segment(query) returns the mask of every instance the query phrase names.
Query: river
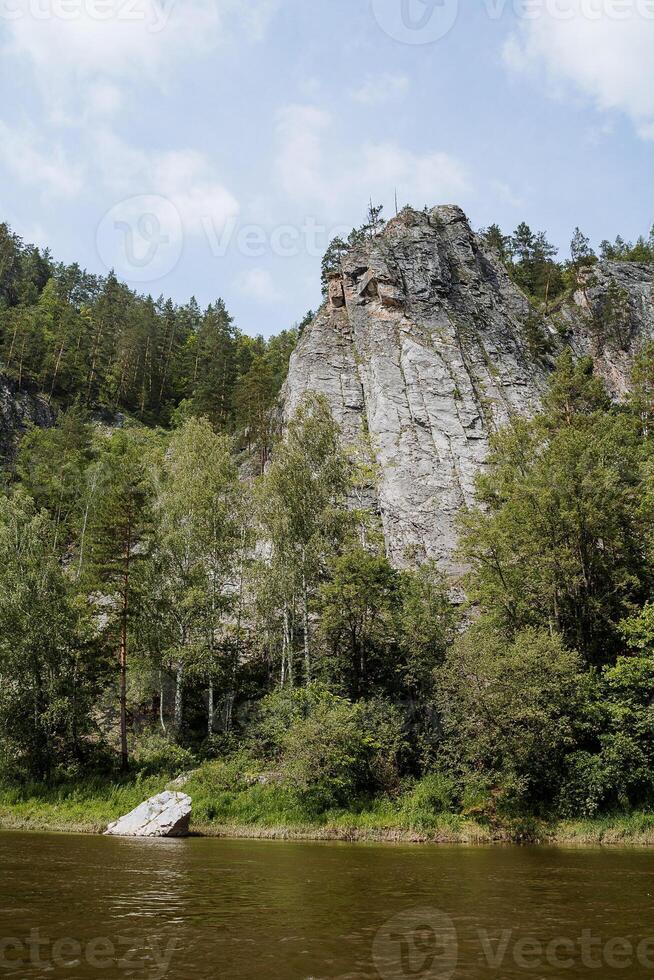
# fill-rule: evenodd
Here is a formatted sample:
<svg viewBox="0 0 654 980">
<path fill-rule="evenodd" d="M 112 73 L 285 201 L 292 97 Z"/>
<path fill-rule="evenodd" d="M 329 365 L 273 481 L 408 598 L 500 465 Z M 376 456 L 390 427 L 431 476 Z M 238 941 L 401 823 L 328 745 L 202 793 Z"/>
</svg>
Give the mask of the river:
<svg viewBox="0 0 654 980">
<path fill-rule="evenodd" d="M 183 841 L 143 841 L 72 835 L 0 833 L 0 975 L 21 978 L 230 978 L 266 980 L 346 980 L 414 978 L 421 980 L 512 980 L 516 978 L 654 978 L 654 850 L 365 845 L 188 839 Z"/>
</svg>

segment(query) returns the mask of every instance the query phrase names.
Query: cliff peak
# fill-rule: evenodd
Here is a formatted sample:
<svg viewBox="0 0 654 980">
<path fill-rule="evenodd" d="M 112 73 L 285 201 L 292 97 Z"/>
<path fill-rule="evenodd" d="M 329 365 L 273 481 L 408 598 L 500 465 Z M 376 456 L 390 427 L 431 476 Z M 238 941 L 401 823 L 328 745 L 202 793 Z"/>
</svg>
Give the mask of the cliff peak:
<svg viewBox="0 0 654 980">
<path fill-rule="evenodd" d="M 304 333 L 293 356 L 284 393 L 284 416 L 291 417 L 305 392 L 314 391 L 326 396 L 346 442 L 371 455 L 378 474 L 377 501 L 389 556 L 398 565 L 433 559 L 447 572 L 461 571 L 456 556 L 457 514 L 474 500 L 475 479 L 487 456 L 490 434 L 514 415 L 529 415 L 538 409 L 553 359 L 533 354 L 531 333 L 535 320 L 555 353 L 567 341 L 577 353 L 592 353 L 615 395 L 624 391 L 632 353 L 643 339 L 654 336 L 653 276 L 651 267 L 633 267 L 627 263 L 600 263 L 594 268 L 592 283 L 569 298 L 549 321 L 537 315 L 495 254 L 473 231 L 465 214 L 458 206 L 446 205 L 420 211 L 406 207 L 375 236 L 349 250 L 329 279 L 327 300 Z M 624 351 L 599 350 L 592 326 L 613 280 L 627 297 L 630 336 Z"/>
</svg>

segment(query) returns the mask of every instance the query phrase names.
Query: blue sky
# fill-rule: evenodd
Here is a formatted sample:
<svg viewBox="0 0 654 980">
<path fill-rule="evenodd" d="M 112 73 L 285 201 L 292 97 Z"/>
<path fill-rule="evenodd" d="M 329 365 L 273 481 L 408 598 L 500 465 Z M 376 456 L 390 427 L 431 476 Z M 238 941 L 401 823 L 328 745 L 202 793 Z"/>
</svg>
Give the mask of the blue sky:
<svg viewBox="0 0 654 980">
<path fill-rule="evenodd" d="M 524 218 L 565 248 L 577 223 L 593 240 L 646 233 L 654 222 L 654 0 L 179 0 L 40 0 L 0 0 L 0 216 L 27 240 L 50 246 L 55 256 L 104 274 L 111 265 L 140 291 L 168 295 L 181 302 L 194 294 L 203 305 L 221 295 L 243 331 L 268 335 L 290 325 L 318 302 L 320 256 L 332 234 L 361 223 L 370 196 L 392 214 L 395 191 L 400 204 L 460 203 L 477 227 L 496 220 L 508 231 Z"/>
</svg>

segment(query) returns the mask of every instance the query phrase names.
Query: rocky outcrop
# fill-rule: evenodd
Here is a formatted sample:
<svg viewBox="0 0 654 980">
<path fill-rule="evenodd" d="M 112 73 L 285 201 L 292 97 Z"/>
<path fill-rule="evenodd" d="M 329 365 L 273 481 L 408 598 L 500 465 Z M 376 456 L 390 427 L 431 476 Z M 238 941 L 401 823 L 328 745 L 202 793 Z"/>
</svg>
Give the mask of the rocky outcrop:
<svg viewBox="0 0 654 980">
<path fill-rule="evenodd" d="M 602 261 L 587 271 L 582 277 L 582 282 L 571 299 L 564 303 L 559 315 L 554 314 L 553 319 L 563 326 L 571 345 L 577 354 L 592 356 L 597 370 L 601 374 L 615 399 L 623 398 L 629 387 L 633 358 L 643 344 L 654 339 L 654 269 L 650 264 L 609 261 Z"/>
<path fill-rule="evenodd" d="M 488 453 L 490 434 L 515 414 L 528 415 L 537 409 L 556 353 L 568 342 L 578 354 L 591 353 L 616 397 L 625 392 L 633 353 L 644 340 L 654 337 L 653 275 L 651 266 L 600 262 L 580 289 L 542 324 L 497 257 L 474 234 L 463 212 L 458 207 L 440 207 L 421 213 L 408 208 L 387 224 L 382 233 L 344 256 L 340 270 L 329 278 L 326 302 L 303 335 L 293 356 L 283 396 L 285 418 L 291 417 L 305 393 L 312 390 L 326 396 L 346 442 L 371 456 L 378 472 L 377 501 L 389 556 L 397 566 L 434 558 L 446 572 L 456 573 L 457 514 L 473 500 L 475 479 Z M 615 305 L 620 329 L 628 335 L 623 345 L 598 339 L 613 315 Z M 533 329 L 548 333 L 552 357 L 534 354 Z"/>
<path fill-rule="evenodd" d="M 460 208 L 441 207 L 425 213 L 406 209 L 366 246 L 349 252 L 342 262 L 342 275 L 331 278 L 327 302 L 305 332 L 292 359 L 284 395 L 286 416 L 291 417 L 305 392 L 314 390 L 326 396 L 347 442 L 368 450 L 378 468 L 378 504 L 389 555 L 399 565 L 433 558 L 446 570 L 455 571 L 456 517 L 463 505 L 472 503 L 475 477 L 488 451 L 488 435 L 514 413 L 525 414 L 537 408 L 548 370 L 529 355 L 523 327 L 529 304 L 494 256 L 483 250 Z"/>
<path fill-rule="evenodd" d="M 55 416 L 53 411 L 44 399 L 25 390 L 19 390 L 17 383 L 0 373 L 0 464 L 13 457 L 20 435 L 31 425 L 49 427 L 54 424 Z"/>
<path fill-rule="evenodd" d="M 188 836 L 192 802 L 190 797 L 180 792 L 166 791 L 146 801 L 129 813 L 107 827 L 105 835 L 128 837 L 183 837 Z"/>
</svg>

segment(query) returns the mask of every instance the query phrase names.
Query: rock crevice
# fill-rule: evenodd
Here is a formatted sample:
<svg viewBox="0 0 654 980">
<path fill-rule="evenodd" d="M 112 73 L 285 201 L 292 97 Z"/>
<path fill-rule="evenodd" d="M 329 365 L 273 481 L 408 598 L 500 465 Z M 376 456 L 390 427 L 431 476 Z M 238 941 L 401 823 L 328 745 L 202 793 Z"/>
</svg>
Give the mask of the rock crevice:
<svg viewBox="0 0 654 980">
<path fill-rule="evenodd" d="M 488 454 L 490 434 L 514 415 L 528 415 L 537 410 L 554 360 L 536 358 L 529 352 L 524 332 L 531 305 L 498 259 L 473 232 L 462 210 L 448 205 L 421 212 L 406 208 L 370 241 L 349 251 L 330 280 L 325 304 L 304 333 L 292 358 L 283 396 L 285 418 L 291 418 L 304 394 L 312 390 L 325 396 L 348 444 L 368 443 L 376 463 L 378 503 L 389 557 L 398 566 L 433 559 L 450 574 L 462 571 L 456 555 L 457 516 L 463 506 L 473 503 L 475 478 Z M 567 342 L 579 353 L 594 352 L 590 317 L 583 304 L 600 309 L 612 275 L 628 296 L 631 346 L 654 333 L 651 268 L 604 262 L 596 267 L 592 285 L 556 311 L 558 332 L 552 327 L 555 349 Z M 597 362 L 616 395 L 624 389 L 630 357 L 602 352 Z"/>
</svg>

